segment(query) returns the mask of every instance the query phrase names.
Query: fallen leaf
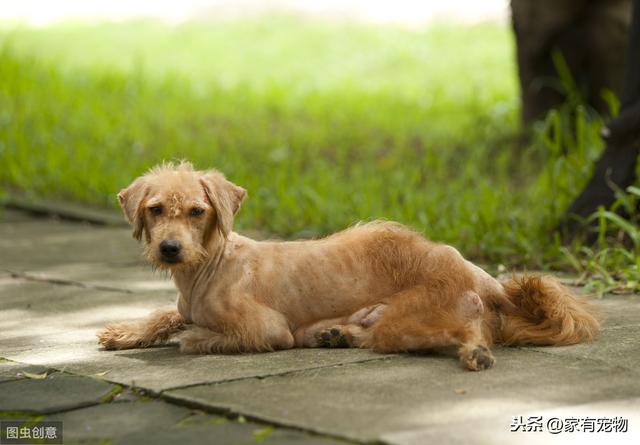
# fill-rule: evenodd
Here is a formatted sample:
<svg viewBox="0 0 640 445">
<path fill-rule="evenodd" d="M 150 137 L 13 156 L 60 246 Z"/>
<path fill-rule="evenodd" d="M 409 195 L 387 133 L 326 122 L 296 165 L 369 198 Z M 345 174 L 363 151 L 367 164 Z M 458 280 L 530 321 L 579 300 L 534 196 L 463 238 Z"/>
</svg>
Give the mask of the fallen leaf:
<svg viewBox="0 0 640 445">
<path fill-rule="evenodd" d="M 30 379 L 44 379 L 46 378 L 48 374 L 47 372 L 40 374 L 32 373 L 24 371 L 21 374 Z"/>
<path fill-rule="evenodd" d="M 274 428 L 269 426 L 259 430 L 254 430 L 253 434 L 255 439 L 258 441 L 262 441 L 266 439 L 274 430 Z"/>
</svg>

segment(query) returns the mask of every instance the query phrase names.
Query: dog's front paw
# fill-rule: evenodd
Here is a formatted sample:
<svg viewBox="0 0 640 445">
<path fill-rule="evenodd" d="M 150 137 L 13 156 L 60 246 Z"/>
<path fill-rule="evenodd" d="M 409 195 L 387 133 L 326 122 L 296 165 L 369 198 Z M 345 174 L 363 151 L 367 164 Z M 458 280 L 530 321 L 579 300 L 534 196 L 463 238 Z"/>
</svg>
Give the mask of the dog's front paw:
<svg viewBox="0 0 640 445">
<path fill-rule="evenodd" d="M 97 333 L 98 341 L 104 348 L 108 350 L 129 349 L 139 347 L 149 346 L 140 335 L 135 331 L 135 327 L 130 324 L 123 323 L 106 325 L 103 330 Z"/>
<path fill-rule="evenodd" d="M 461 358 L 465 366 L 470 370 L 474 371 L 478 371 L 488 369 L 492 367 L 495 363 L 495 359 L 489 350 L 489 349 L 484 346 L 478 346 L 467 354 L 464 354 Z"/>
</svg>

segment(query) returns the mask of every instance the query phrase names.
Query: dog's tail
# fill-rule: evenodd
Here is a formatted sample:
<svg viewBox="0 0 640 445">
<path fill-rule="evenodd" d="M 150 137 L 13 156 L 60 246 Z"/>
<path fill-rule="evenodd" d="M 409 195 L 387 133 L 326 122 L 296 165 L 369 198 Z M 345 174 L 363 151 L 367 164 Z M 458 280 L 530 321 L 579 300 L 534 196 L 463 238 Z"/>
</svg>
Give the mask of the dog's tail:
<svg viewBox="0 0 640 445">
<path fill-rule="evenodd" d="M 595 307 L 573 293 L 556 279 L 549 276 L 524 276 L 512 278 L 502 283 L 508 297 L 515 306 L 512 310 L 502 316 L 501 336 L 504 344 L 509 345 L 568 345 L 592 339 L 597 335 L 600 329 L 599 318 Z"/>
</svg>

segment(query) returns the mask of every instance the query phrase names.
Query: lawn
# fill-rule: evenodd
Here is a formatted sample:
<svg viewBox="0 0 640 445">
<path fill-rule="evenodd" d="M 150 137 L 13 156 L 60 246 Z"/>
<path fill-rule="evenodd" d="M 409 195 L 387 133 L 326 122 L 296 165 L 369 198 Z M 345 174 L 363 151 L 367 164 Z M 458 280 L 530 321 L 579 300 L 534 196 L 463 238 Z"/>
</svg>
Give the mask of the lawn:
<svg viewBox="0 0 640 445">
<path fill-rule="evenodd" d="M 435 239 L 454 245 L 472 259 L 510 267 L 561 268 L 598 275 L 602 286 L 636 288 L 637 251 L 622 249 L 607 236 L 620 230 L 635 231 L 635 226 L 622 228 L 607 214 L 601 213 L 601 243 L 592 250 L 577 242 L 565 249 L 553 231 L 565 207 L 588 179 L 592 162 L 603 148 L 597 136 L 601 120 L 590 111 L 578 106 L 574 113 L 554 112 L 538 126 L 530 143 L 520 144 L 518 91 L 512 34 L 507 26 L 488 24 L 471 26 L 435 25 L 423 31 L 277 17 L 168 26 L 146 21 L 94 26 L 67 24 L 34 29 L 0 25 L 0 185 L 2 192 L 75 200 L 97 206 L 116 206 L 115 193 L 152 165 L 164 160 L 189 159 L 199 168 L 216 167 L 250 192 L 236 222 L 239 229 L 255 229 L 283 237 L 314 237 L 338 230 L 361 220 L 383 218 L 401 221 Z"/>
</svg>

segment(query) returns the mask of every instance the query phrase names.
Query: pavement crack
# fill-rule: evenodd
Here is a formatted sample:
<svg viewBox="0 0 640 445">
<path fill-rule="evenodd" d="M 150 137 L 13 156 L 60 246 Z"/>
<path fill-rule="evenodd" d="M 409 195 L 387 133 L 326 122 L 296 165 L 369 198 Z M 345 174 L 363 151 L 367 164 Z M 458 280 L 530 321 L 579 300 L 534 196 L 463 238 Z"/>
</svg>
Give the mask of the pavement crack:
<svg viewBox="0 0 640 445">
<path fill-rule="evenodd" d="M 5 271 L 9 273 L 11 277 L 30 281 L 46 283 L 58 285 L 73 286 L 81 288 L 89 289 L 112 292 L 118 292 L 131 294 L 134 292 L 128 289 L 127 289 L 110 286 L 93 284 L 77 281 L 57 278 L 49 277 L 43 274 L 36 274 L 24 272 L 19 272 L 5 269 Z"/>
<path fill-rule="evenodd" d="M 229 406 L 217 406 L 200 402 L 192 399 L 185 399 L 169 395 L 165 395 L 161 398 L 166 402 L 170 404 L 203 411 L 207 413 L 223 416 L 226 418 L 234 420 L 241 416 L 246 420 L 267 425 L 272 427 L 283 428 L 298 431 L 314 436 L 337 439 L 346 443 L 368 445 L 388 445 L 388 443 L 379 439 L 368 440 L 328 431 L 322 428 L 317 428 L 301 425 L 295 423 L 278 420 L 265 416 L 246 413 Z"/>
<path fill-rule="evenodd" d="M 235 382 L 252 379 L 262 380 L 267 378 L 285 376 L 303 372 L 339 367 L 349 365 L 365 363 L 376 361 L 390 360 L 398 355 L 385 355 L 383 356 L 342 363 L 337 363 L 312 367 L 308 367 L 267 374 L 260 374 L 227 379 L 210 382 L 202 382 L 179 386 L 164 389 L 158 392 L 159 395 L 164 396 L 166 392 L 180 390 L 205 385 L 216 385 Z"/>
</svg>

